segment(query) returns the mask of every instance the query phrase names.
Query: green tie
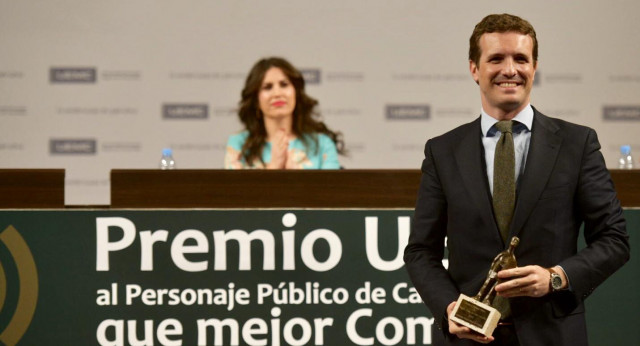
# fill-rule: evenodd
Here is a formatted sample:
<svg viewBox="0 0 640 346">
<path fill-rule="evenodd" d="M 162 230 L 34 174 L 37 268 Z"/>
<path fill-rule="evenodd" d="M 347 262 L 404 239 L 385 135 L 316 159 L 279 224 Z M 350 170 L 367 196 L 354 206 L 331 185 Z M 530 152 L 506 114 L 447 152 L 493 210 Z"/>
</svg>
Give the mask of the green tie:
<svg viewBox="0 0 640 346">
<path fill-rule="evenodd" d="M 514 145 L 512 131 L 513 122 L 504 120 L 496 123 L 496 128 L 502 133 L 496 146 L 494 160 L 493 185 L 493 204 L 495 217 L 504 242 L 506 243 L 513 214 L 515 203 L 515 164 Z"/>
</svg>

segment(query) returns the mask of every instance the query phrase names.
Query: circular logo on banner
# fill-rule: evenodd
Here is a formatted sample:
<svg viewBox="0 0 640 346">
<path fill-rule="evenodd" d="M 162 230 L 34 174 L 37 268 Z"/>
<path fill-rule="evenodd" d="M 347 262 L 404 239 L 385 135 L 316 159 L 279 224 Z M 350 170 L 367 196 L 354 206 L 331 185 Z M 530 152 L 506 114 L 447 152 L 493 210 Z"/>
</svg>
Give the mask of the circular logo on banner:
<svg viewBox="0 0 640 346">
<path fill-rule="evenodd" d="M 9 345 L 15 345 L 22 337 L 30 324 L 36 309 L 38 294 L 38 279 L 37 270 L 33 256 L 28 246 L 22 237 L 13 226 L 9 226 L 4 231 L 0 232 L 0 241 L 6 246 L 13 261 L 17 272 L 18 280 L 17 304 L 14 307 L 6 304 L 8 302 L 7 297 L 12 295 L 10 291 L 12 288 L 7 279 L 8 270 L 4 266 L 0 260 L 0 314 L 7 315 L 5 309 L 13 309 L 9 322 L 5 325 L 0 325 L 0 342 Z"/>
</svg>

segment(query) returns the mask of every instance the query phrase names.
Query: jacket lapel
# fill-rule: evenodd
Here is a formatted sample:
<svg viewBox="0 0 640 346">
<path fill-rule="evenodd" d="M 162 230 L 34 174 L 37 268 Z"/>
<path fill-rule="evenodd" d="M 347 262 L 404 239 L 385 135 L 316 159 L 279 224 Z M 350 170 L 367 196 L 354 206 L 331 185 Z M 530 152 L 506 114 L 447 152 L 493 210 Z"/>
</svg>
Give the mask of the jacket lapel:
<svg viewBox="0 0 640 346">
<path fill-rule="evenodd" d="M 546 185 L 554 166 L 560 148 L 562 143 L 562 138 L 556 133 L 559 129 L 557 125 L 551 122 L 549 118 L 540 113 L 534 107 L 534 117 L 529 151 L 526 162 L 525 171 L 519 184 L 519 189 L 513 218 L 510 229 L 510 236 L 518 235 L 537 202 Z"/>
<path fill-rule="evenodd" d="M 466 132 L 462 132 L 460 140 L 456 148 L 454 153 L 457 165 L 461 173 L 462 181 L 464 185 L 487 225 L 491 225 L 492 229 L 497 241 L 502 242 L 498 228 L 494 218 L 485 165 L 481 133 L 480 118 L 471 123 Z"/>
</svg>

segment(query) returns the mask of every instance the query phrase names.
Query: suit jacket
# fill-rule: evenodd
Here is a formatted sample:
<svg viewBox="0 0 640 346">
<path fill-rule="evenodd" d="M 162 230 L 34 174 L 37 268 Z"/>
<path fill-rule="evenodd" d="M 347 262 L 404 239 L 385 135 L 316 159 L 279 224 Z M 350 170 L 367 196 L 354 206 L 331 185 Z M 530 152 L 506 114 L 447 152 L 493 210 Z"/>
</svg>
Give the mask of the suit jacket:
<svg viewBox="0 0 640 346">
<path fill-rule="evenodd" d="M 543 115 L 535 109 L 529 150 L 524 173 L 518 183 L 516 204 L 509 237 L 516 235 L 521 239 L 515 253 L 519 266 L 538 265 L 543 267 L 562 266 L 569 278 L 571 289 L 552 293 L 540 298 L 522 297 L 510 299 L 513 319 L 521 345 L 587 345 L 583 300 L 600 284 L 629 259 L 629 247 L 625 221 L 594 130 Z M 445 344 L 470 345 L 476 344 L 448 334 L 446 307 L 462 293 L 472 296 L 477 293 L 485 278 L 493 258 L 506 247 L 494 219 L 484 157 L 480 122 L 479 118 L 426 142 L 421 182 L 418 194 L 413 226 L 404 259 L 413 284 L 432 313 L 437 326 L 444 330 Z M 580 227 L 583 223 L 587 248 L 577 252 L 577 244 Z M 448 269 L 444 268 L 442 261 L 445 251 L 445 237 L 447 237 Z"/>
</svg>

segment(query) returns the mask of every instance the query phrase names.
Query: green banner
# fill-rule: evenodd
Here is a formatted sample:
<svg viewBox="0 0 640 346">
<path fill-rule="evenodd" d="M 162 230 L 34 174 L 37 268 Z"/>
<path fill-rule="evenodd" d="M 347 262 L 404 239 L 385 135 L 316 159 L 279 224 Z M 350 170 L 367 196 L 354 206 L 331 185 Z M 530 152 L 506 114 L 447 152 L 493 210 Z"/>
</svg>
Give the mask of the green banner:
<svg viewBox="0 0 640 346">
<path fill-rule="evenodd" d="M 412 287 L 403 266 L 402 253 L 409 234 L 413 210 L 126 210 L 66 210 L 62 211 L 0 211 L 0 345 L 165 345 L 429 345 L 432 341 L 433 319 Z M 638 309 L 638 269 L 631 262 L 604 284 L 588 301 L 589 332 L 592 344 L 640 344 L 635 321 Z M 630 226 L 640 224 L 640 211 L 626 211 Z"/>
</svg>

